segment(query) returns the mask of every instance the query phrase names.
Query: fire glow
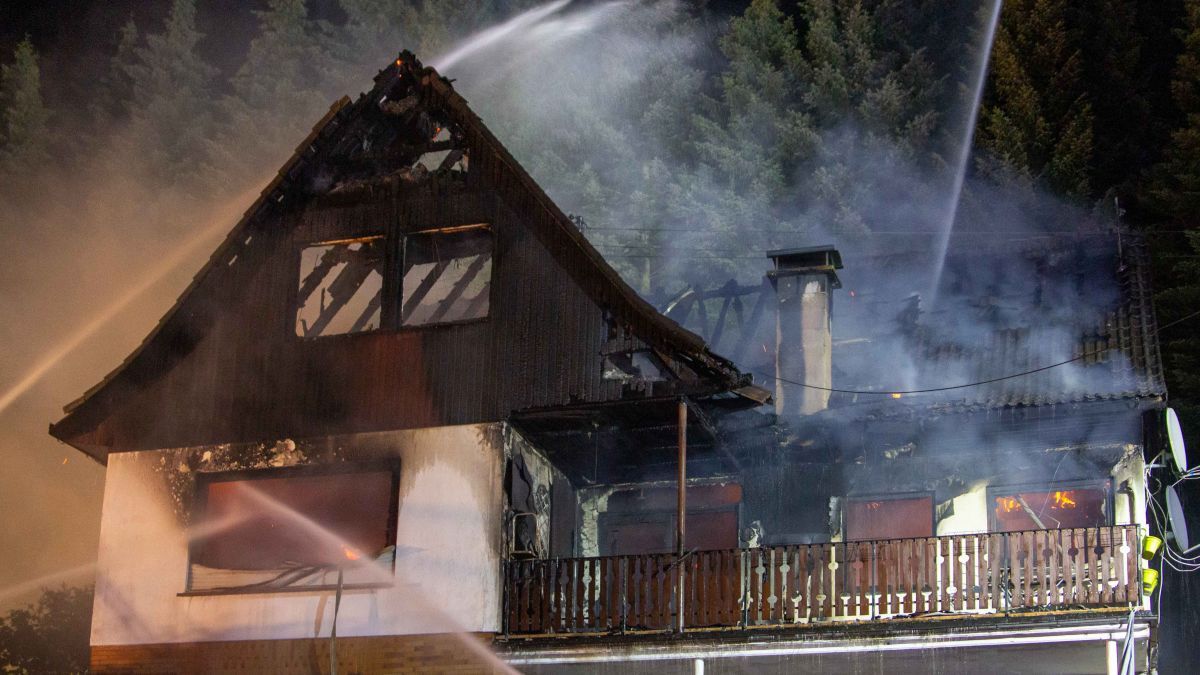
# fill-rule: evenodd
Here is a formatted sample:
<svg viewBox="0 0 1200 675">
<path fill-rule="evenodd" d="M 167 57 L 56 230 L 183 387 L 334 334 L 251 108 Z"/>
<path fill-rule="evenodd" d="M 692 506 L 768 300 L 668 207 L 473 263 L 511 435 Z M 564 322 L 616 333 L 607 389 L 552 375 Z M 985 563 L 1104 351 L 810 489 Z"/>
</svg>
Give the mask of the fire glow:
<svg viewBox="0 0 1200 675">
<path fill-rule="evenodd" d="M 1053 493 L 1053 504 L 1054 508 L 1067 509 L 1074 509 L 1077 505 L 1075 491 L 1057 491 Z"/>
<path fill-rule="evenodd" d="M 1048 506 L 1052 509 L 1077 509 L 1077 495 L 1075 490 L 1067 490 L 1065 491 L 1055 491 L 1048 494 Z M 1013 496 L 996 497 L 997 511 L 1003 513 L 1009 513 L 1021 510 L 1023 507 L 1020 500 Z"/>
</svg>

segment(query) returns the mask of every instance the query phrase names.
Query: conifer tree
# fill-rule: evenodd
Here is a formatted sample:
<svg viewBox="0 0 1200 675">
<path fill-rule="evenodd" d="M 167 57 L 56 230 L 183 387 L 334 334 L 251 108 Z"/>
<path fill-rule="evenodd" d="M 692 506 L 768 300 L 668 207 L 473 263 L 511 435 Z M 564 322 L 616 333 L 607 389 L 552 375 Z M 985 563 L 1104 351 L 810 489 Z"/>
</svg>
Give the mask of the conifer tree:
<svg viewBox="0 0 1200 675">
<path fill-rule="evenodd" d="M 1099 194 L 1115 187 L 1128 194 L 1140 168 L 1145 167 L 1145 159 L 1156 125 L 1151 122 L 1152 112 L 1147 94 L 1148 84 L 1142 52 L 1146 37 L 1139 32 L 1139 2 L 1135 0 L 1100 0 L 1086 8 L 1076 8 L 1075 14 L 1082 40 L 1083 69 L 1082 78 L 1089 91 L 1095 119 L 1094 152 L 1092 187 Z"/>
<path fill-rule="evenodd" d="M 1184 47 L 1177 59 L 1171 86 L 1174 103 L 1183 120 L 1181 126 L 1172 133 L 1163 162 L 1156 167 L 1149 192 L 1149 201 L 1152 209 L 1163 218 L 1177 224 L 1190 222 L 1200 210 L 1200 0 L 1187 0 L 1184 28 L 1180 31 Z"/>
<path fill-rule="evenodd" d="M 699 158 L 716 169 L 731 193 L 766 202 L 782 197 L 799 161 L 810 156 L 816 140 L 810 120 L 801 110 L 803 56 L 799 47 L 799 36 L 792 18 L 783 13 L 776 0 L 754 0 L 745 13 L 731 22 L 729 31 L 720 39 L 721 50 L 728 59 L 728 65 L 720 77 L 721 102 L 708 106 L 717 110 L 715 115 L 696 118 L 700 141 L 695 144 Z"/>
<path fill-rule="evenodd" d="M 935 81 L 921 50 L 904 54 L 887 48 L 878 18 L 858 0 L 812 0 L 806 4 L 809 28 L 805 41 L 804 81 L 809 83 L 804 100 L 820 128 L 822 141 L 818 155 L 801 186 L 815 206 L 810 216 L 822 226 L 848 236 L 867 237 L 880 214 L 877 195 L 881 192 L 880 180 L 894 174 L 911 172 L 926 162 L 931 151 L 930 140 L 937 124 Z"/>
<path fill-rule="evenodd" d="M 221 100 L 219 132 L 210 150 L 212 161 L 228 182 L 238 183 L 251 177 L 246 174 L 279 165 L 294 146 L 294 142 L 324 111 L 332 99 L 330 82 L 334 65 L 330 56 L 327 28 L 309 18 L 304 0 L 269 0 L 266 10 L 255 12 L 259 22 L 259 32 L 251 42 L 246 59 L 231 79 L 231 93 Z"/>
<path fill-rule="evenodd" d="M 0 66 L 0 174 L 27 174 L 40 167 L 49 157 L 48 125 L 50 116 L 41 96 L 41 85 L 37 54 L 30 40 L 27 36 L 14 50 L 12 63 Z"/>
<path fill-rule="evenodd" d="M 1090 196 L 1094 136 L 1094 115 L 1091 102 L 1082 80 L 1082 53 L 1076 36 L 1067 27 L 1067 0 L 1011 0 L 1005 2 L 993 49 L 988 98 L 981 115 L 978 144 L 991 156 L 980 163 L 985 173 L 998 177 L 1010 173 L 1031 182 L 1044 184 L 1057 193 L 1082 199 Z"/>
<path fill-rule="evenodd" d="M 92 124 L 97 132 L 109 130 L 115 121 L 127 118 L 134 104 L 133 82 L 129 69 L 136 67 L 139 35 L 138 29 L 131 16 L 120 30 L 115 51 L 109 59 L 107 71 L 101 77 L 95 97 L 89 107 L 92 114 Z"/>
<path fill-rule="evenodd" d="M 1155 301 L 1159 322 L 1164 324 L 1187 315 L 1200 306 L 1200 230 L 1196 230 L 1195 215 L 1200 207 L 1200 0 L 1187 0 L 1184 24 L 1180 32 L 1183 48 L 1177 59 L 1171 86 L 1174 102 L 1184 122 L 1171 136 L 1164 159 L 1153 171 L 1146 201 L 1168 231 L 1154 235 L 1155 249 L 1159 258 L 1155 279 L 1158 290 Z M 1194 328 L 1186 324 L 1164 334 L 1162 341 L 1168 383 L 1174 404 L 1181 412 L 1186 427 L 1200 429 L 1200 340 L 1196 339 Z M 1181 235 L 1172 230 L 1189 229 Z"/>
<path fill-rule="evenodd" d="M 204 61 L 197 47 L 203 36 L 195 27 L 196 0 L 174 0 L 163 32 L 147 35 L 144 46 L 136 49 L 136 61 L 125 69 L 132 81 L 131 139 L 142 146 L 152 162 L 148 169 L 170 181 L 194 177 L 203 163 L 208 142 L 213 130 L 215 100 L 214 91 L 216 69 Z"/>
</svg>

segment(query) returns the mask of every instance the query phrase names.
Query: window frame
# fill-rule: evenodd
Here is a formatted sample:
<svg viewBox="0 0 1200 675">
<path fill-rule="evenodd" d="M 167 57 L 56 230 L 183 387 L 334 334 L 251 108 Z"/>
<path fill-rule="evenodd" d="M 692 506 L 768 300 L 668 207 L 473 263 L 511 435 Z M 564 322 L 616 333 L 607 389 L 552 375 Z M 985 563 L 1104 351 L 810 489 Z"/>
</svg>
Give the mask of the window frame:
<svg viewBox="0 0 1200 675">
<path fill-rule="evenodd" d="M 392 236 L 384 232 L 373 232 L 354 236 L 297 241 L 292 248 L 289 280 L 288 285 L 288 319 L 287 330 L 292 339 L 308 342 L 375 334 L 386 331 L 393 309 L 387 299 L 386 294 L 390 284 L 394 283 L 395 268 Z M 308 248 L 365 242 L 371 240 L 382 240 L 384 253 L 381 288 L 381 299 L 379 327 L 371 330 L 361 330 L 356 332 L 336 333 L 308 336 L 299 334 L 297 330 L 301 299 L 299 295 L 303 254 Z"/>
<path fill-rule="evenodd" d="M 445 226 L 422 226 L 411 229 L 385 228 L 345 237 L 298 239 L 292 245 L 287 299 L 288 313 L 287 332 L 291 339 L 306 343 L 382 334 L 412 332 L 484 322 L 490 319 L 496 298 L 495 289 L 495 272 L 498 265 L 497 238 L 494 221 L 478 221 L 473 223 Z M 426 324 L 404 325 L 401 314 L 404 298 L 403 281 L 407 238 L 411 236 L 476 230 L 485 230 L 491 238 L 491 267 L 488 285 L 488 312 L 482 316 L 467 319 L 445 320 Z M 381 292 L 380 325 L 376 329 L 353 332 L 310 336 L 299 335 L 296 329 L 300 307 L 299 286 L 303 253 L 307 248 L 368 241 L 381 238 L 384 243 L 384 266 Z"/>
<path fill-rule="evenodd" d="M 844 496 L 844 505 L 841 510 L 842 516 L 842 540 L 846 542 L 879 541 L 898 539 L 911 539 L 915 537 L 892 537 L 888 539 L 851 539 L 849 535 L 849 507 L 852 502 L 864 502 L 905 501 L 926 498 L 930 500 L 929 518 L 930 528 L 930 537 L 937 537 L 937 503 L 935 491 L 914 491 L 916 492 L 871 494 L 850 494 Z"/>
<path fill-rule="evenodd" d="M 1094 490 L 1098 489 L 1104 492 L 1103 502 L 1106 522 L 1094 527 L 1109 527 L 1115 523 L 1114 504 L 1114 493 L 1111 477 L 1104 478 L 1043 482 L 1031 482 L 988 486 L 985 495 L 985 507 L 988 521 L 987 523 L 988 533 L 1002 534 L 1014 532 L 1035 531 L 1046 531 L 1037 529 L 1027 530 L 1008 530 L 1002 531 L 998 529 L 994 502 L 996 497 L 1015 493 L 1063 491 L 1082 489 Z M 1075 528 L 1046 528 L 1046 530 L 1063 529 L 1077 529 Z"/>
<path fill-rule="evenodd" d="M 487 321 L 491 316 L 494 298 L 494 275 L 496 267 L 496 236 L 494 228 L 491 223 L 479 222 L 469 224 L 443 227 L 423 228 L 400 232 L 396 238 L 396 265 L 394 272 L 398 278 L 394 287 L 398 291 L 390 304 L 394 304 L 392 316 L 395 331 L 416 331 L 443 326 L 464 325 Z M 490 238 L 490 266 L 487 290 L 488 296 L 488 311 L 480 317 L 452 320 L 443 320 L 435 322 L 410 325 L 404 325 L 403 309 L 404 297 L 403 279 L 405 270 L 408 238 L 413 236 L 443 234 L 472 231 L 473 230 L 484 230 Z"/>
<path fill-rule="evenodd" d="M 401 463 L 399 458 L 393 457 L 388 459 L 330 464 L 309 464 L 284 467 L 272 467 L 196 473 L 193 489 L 189 523 L 194 522 L 207 512 L 208 485 L 217 482 L 246 481 L 270 479 L 325 476 L 385 472 L 391 475 L 386 539 L 394 544 L 398 535 L 399 496 Z M 328 591 L 338 589 L 337 584 L 316 584 L 291 587 L 273 587 L 193 589 L 193 570 L 197 543 L 189 540 L 187 544 L 187 556 L 184 590 L 176 595 L 182 597 L 199 596 L 265 594 Z M 342 584 L 344 590 L 388 588 L 390 584 L 379 582 Z M 388 568 L 393 577 L 397 568 L 394 554 Z"/>
</svg>

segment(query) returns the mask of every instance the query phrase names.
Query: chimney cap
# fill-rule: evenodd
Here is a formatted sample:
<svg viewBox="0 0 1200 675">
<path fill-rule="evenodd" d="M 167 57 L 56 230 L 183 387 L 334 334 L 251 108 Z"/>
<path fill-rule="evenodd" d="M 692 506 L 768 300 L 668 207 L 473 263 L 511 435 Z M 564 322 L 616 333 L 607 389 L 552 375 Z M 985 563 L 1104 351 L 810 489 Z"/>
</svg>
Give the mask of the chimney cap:
<svg viewBox="0 0 1200 675">
<path fill-rule="evenodd" d="M 770 250 L 765 254 L 775 261 L 776 271 L 831 271 L 843 268 L 841 256 L 834 246 L 830 245 L 817 246 Z"/>
</svg>

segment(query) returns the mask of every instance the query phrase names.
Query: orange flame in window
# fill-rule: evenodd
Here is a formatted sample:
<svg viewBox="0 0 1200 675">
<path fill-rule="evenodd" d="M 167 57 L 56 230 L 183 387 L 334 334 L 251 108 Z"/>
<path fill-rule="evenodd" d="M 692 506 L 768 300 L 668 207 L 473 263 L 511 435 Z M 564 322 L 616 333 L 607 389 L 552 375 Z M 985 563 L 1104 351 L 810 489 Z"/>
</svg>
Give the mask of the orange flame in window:
<svg viewBox="0 0 1200 675">
<path fill-rule="evenodd" d="M 1066 509 L 1071 509 L 1076 508 L 1077 504 L 1075 497 L 1075 491 L 1057 491 L 1053 493 L 1053 504 L 1055 508 Z"/>
</svg>

